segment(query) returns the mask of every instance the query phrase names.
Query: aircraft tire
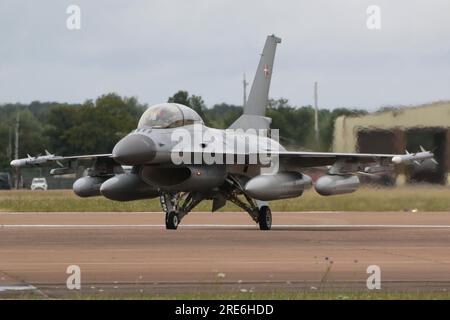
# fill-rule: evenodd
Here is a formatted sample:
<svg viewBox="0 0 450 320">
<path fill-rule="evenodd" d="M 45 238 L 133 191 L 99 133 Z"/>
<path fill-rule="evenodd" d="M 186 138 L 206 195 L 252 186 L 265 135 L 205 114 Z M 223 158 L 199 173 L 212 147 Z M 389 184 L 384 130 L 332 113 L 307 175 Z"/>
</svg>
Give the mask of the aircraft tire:
<svg viewBox="0 0 450 320">
<path fill-rule="evenodd" d="M 176 211 L 170 211 L 170 212 L 166 214 L 166 220 L 165 218 L 166 225 L 166 229 L 172 230 L 176 230 L 178 226 L 179 222 L 179 219 Z"/>
<path fill-rule="evenodd" d="M 261 230 L 270 230 L 272 225 L 272 216 L 270 208 L 267 206 L 262 206 L 259 210 L 259 217 L 258 221 L 260 229 Z"/>
</svg>

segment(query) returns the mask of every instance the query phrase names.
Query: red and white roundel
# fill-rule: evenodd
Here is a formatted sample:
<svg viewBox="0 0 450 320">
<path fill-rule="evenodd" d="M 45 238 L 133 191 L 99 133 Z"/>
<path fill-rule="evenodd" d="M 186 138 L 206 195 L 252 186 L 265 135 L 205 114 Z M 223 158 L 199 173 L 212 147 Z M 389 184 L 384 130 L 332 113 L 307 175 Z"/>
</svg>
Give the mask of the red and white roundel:
<svg viewBox="0 0 450 320">
<path fill-rule="evenodd" d="M 264 69 L 263 69 L 265 77 L 268 78 L 270 74 L 270 70 L 268 65 L 266 63 L 264 66 Z"/>
</svg>

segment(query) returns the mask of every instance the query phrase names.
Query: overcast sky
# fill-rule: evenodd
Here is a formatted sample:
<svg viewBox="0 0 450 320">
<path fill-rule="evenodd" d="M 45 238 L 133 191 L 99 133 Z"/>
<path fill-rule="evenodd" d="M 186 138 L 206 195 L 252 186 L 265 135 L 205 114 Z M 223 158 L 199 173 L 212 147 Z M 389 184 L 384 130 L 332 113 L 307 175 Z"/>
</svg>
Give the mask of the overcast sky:
<svg viewBox="0 0 450 320">
<path fill-rule="evenodd" d="M 371 109 L 385 105 L 407 105 L 450 99 L 450 1 L 446 0 L 339 0 L 246 1 L 234 0 L 179 0 L 123 1 L 61 0 L 45 1 L 1 0 L 0 8 L 0 102 L 29 102 L 33 100 L 79 102 L 113 91 L 122 95 L 137 96 L 141 102 L 153 104 L 165 101 L 177 90 L 183 89 L 203 97 L 208 106 L 223 102 L 242 104 L 242 75 L 245 71 L 251 83 L 266 36 L 272 32 L 283 39 L 277 50 L 270 95 L 274 98 L 285 97 L 294 105 L 311 105 L 313 98 L 313 81 L 319 81 L 319 103 L 321 107 L 331 108 L 349 106 Z M 67 30 L 67 8 L 71 3 L 81 7 L 81 30 Z M 369 5 L 378 5 L 381 10 L 381 30 L 369 30 L 366 25 L 367 15 L 366 10 Z"/>
</svg>

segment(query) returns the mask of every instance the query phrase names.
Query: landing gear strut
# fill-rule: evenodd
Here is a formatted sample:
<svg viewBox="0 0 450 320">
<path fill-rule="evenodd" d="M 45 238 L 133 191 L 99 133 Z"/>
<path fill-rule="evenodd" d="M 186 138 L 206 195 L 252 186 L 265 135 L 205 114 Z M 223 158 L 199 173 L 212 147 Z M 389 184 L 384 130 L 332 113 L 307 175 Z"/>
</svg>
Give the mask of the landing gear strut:
<svg viewBox="0 0 450 320">
<path fill-rule="evenodd" d="M 259 209 L 255 200 L 249 197 L 244 193 L 243 194 L 246 201 L 241 200 L 238 196 L 237 190 L 242 190 L 242 189 L 238 182 L 232 178 L 231 183 L 234 187 L 226 195 L 226 199 L 232 202 L 239 207 L 247 212 L 254 221 L 259 224 L 260 230 L 270 230 L 272 225 L 272 217 L 270 208 L 266 205 L 262 205 Z"/>
<path fill-rule="evenodd" d="M 229 175 L 228 183 L 214 193 L 188 192 L 190 193 L 174 192 L 162 192 L 160 195 L 160 202 L 162 207 L 165 212 L 165 221 L 166 229 L 175 230 L 183 218 L 202 201 L 206 199 L 221 199 L 224 201 L 217 201 L 216 205 L 213 204 L 213 211 L 223 206 L 226 200 L 231 202 L 247 212 L 250 216 L 259 226 L 260 230 L 270 230 L 272 226 L 272 216 L 271 211 L 265 202 L 261 202 L 253 199 L 245 194 L 238 180 Z"/>
<path fill-rule="evenodd" d="M 162 207 L 165 212 L 165 221 L 166 229 L 176 230 L 183 217 L 186 215 L 196 206 L 204 199 L 199 193 L 193 192 L 185 194 L 181 193 L 167 193 L 165 192 L 160 195 L 160 202 Z"/>
</svg>

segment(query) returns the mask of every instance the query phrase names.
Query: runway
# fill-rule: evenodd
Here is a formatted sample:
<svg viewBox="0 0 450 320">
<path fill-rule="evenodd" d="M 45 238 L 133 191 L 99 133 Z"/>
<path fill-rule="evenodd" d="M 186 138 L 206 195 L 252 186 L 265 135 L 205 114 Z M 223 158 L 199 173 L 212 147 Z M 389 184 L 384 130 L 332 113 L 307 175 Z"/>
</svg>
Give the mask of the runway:
<svg viewBox="0 0 450 320">
<path fill-rule="evenodd" d="M 376 265 L 381 269 L 382 290 L 402 290 L 450 291 L 450 213 L 413 212 L 273 212 L 274 225 L 272 231 L 260 231 L 245 213 L 192 213 L 185 217 L 178 230 L 164 230 L 162 213 L 30 213 L 0 212 L 0 298 L 28 294 L 41 295 L 47 297 L 66 297 L 78 292 L 66 289 L 66 270 L 69 265 L 78 265 L 81 270 L 82 293 L 100 295 L 120 295 L 222 291 L 253 292 L 277 290 L 297 291 L 302 290 L 366 290 L 367 266 Z"/>
</svg>

